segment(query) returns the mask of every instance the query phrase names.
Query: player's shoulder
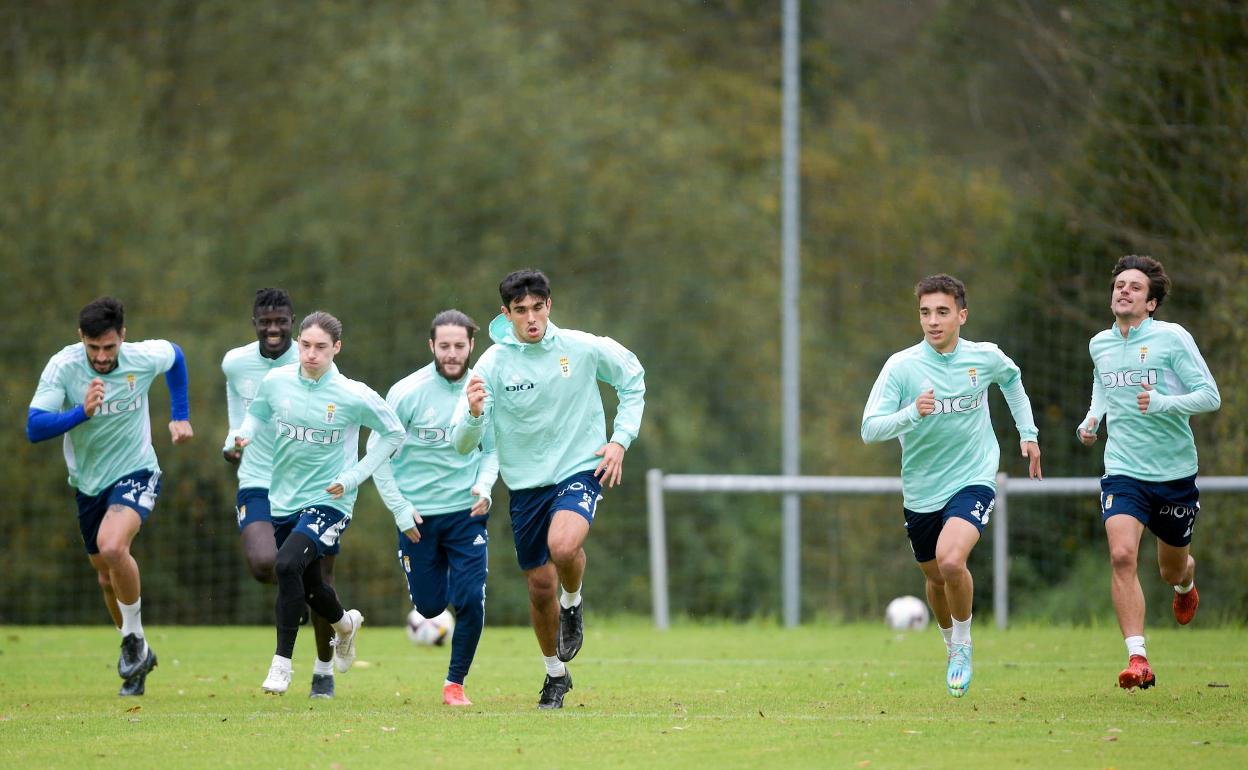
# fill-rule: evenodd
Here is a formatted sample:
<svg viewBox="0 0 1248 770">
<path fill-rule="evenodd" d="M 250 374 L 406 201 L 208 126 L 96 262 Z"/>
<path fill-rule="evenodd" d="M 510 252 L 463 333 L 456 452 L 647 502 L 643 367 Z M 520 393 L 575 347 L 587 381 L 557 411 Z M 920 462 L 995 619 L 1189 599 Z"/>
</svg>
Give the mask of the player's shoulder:
<svg viewBox="0 0 1248 770">
<path fill-rule="evenodd" d="M 67 345 L 50 357 L 45 369 L 45 374 L 54 377 L 71 369 L 80 359 L 85 361 L 85 352 L 82 343 L 72 343 Z"/>
<path fill-rule="evenodd" d="M 393 402 L 409 398 L 433 382 L 435 374 L 433 366 L 429 365 L 411 373 L 394 384 L 387 393 L 387 400 Z"/>
<path fill-rule="evenodd" d="M 121 357 L 126 365 L 138 367 L 145 367 L 151 365 L 161 365 L 168 366 L 174 355 L 174 347 L 172 342 L 162 339 L 149 339 L 135 342 L 123 342 Z"/>
<path fill-rule="evenodd" d="M 222 361 L 222 370 L 233 371 L 242 364 L 249 363 L 255 360 L 258 355 L 258 350 L 259 344 L 256 340 L 248 344 L 231 349 L 224 354 Z"/>
<path fill-rule="evenodd" d="M 353 379 L 339 372 L 335 375 L 333 386 L 336 390 L 365 403 L 371 403 L 384 400 L 372 387 L 362 381 Z"/>
<path fill-rule="evenodd" d="M 1184 343 L 1192 340 L 1193 338 L 1190 332 L 1184 327 L 1178 323 L 1158 320 L 1153 320 L 1150 326 L 1150 331 L 1154 334 Z"/>
<path fill-rule="evenodd" d="M 895 352 L 889 356 L 884 365 L 884 370 L 892 370 L 905 367 L 922 359 L 924 351 L 924 343 L 921 341 L 911 346 Z"/>
</svg>

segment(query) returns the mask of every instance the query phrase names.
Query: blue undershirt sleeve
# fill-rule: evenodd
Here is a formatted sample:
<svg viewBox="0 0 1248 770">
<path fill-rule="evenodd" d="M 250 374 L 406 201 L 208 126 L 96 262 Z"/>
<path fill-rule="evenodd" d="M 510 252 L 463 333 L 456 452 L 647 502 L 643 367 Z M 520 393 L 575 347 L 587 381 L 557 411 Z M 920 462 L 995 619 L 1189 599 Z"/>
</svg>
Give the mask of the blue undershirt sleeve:
<svg viewBox="0 0 1248 770">
<path fill-rule="evenodd" d="M 189 419 L 188 375 L 184 355 L 180 347 L 176 344 L 171 342 L 175 357 L 173 365 L 165 374 L 166 382 L 170 392 L 171 412 L 171 419 L 175 421 L 184 421 Z"/>
<path fill-rule="evenodd" d="M 26 427 L 26 434 L 30 443 L 37 443 L 63 434 L 87 420 L 87 416 L 82 405 L 78 405 L 74 409 L 63 412 L 52 412 L 34 408 L 28 409 L 28 419 Z"/>
</svg>

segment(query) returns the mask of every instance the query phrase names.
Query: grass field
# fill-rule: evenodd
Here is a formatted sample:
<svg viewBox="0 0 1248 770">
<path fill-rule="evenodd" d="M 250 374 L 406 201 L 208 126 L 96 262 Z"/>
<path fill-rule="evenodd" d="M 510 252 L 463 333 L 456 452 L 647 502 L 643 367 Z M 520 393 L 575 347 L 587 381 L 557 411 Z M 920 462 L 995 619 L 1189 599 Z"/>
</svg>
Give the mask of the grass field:
<svg viewBox="0 0 1248 770">
<path fill-rule="evenodd" d="M 571 666 L 575 685 L 562 712 L 540 712 L 534 707 L 544 673 L 529 629 L 487 627 L 467 688 L 475 706 L 453 711 L 439 703 L 448 649 L 413 647 L 398 626 L 366 625 L 359 641 L 360 663 L 338 679 L 335 701 L 310 701 L 306 696 L 313 655 L 310 632 L 300 634 L 292 691 L 282 698 L 259 691 L 273 647 L 272 628 L 149 627 L 160 662 L 142 698 L 117 698 L 116 635 L 110 628 L 14 627 L 0 628 L 0 767 L 150 768 L 211 767 L 365 768 L 369 767 L 522 768 L 712 767 L 981 768 L 1023 767 L 1142 768 L 1248 767 L 1248 631 L 1163 628 L 1149 634 L 1149 650 L 1160 684 L 1149 691 L 1123 692 L 1114 685 L 1125 656 L 1116 628 L 976 628 L 975 677 L 969 695 L 957 701 L 944 692 L 944 653 L 935 630 L 899 636 L 877 625 L 814 625 L 787 632 L 770 625 L 682 625 L 658 634 L 642 619 L 588 616 L 586 648 Z"/>
</svg>

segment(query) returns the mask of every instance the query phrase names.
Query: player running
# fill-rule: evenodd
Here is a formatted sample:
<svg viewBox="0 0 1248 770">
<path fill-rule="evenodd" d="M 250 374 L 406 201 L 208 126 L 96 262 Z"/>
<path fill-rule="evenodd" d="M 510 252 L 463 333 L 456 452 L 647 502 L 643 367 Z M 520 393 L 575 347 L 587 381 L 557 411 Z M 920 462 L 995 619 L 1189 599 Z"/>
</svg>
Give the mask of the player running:
<svg viewBox="0 0 1248 770">
<path fill-rule="evenodd" d="M 987 397 L 989 385 L 996 384 L 1004 394 L 1019 433 L 1021 456 L 1028 458 L 1030 478 L 1042 478 L 1036 427 L 1018 366 L 994 344 L 960 339 L 960 330 L 968 314 L 963 282 L 940 273 L 921 280 L 915 288 L 924 340 L 889 357 L 874 385 L 864 411 L 860 435 L 867 444 L 898 438 L 902 446 L 903 509 L 906 529 L 916 560 L 926 579 L 926 595 L 947 648 L 947 689 L 954 698 L 966 694 L 973 674 L 971 633 L 973 582 L 966 562 L 989 520 L 994 505 L 1000 450 L 991 425 Z"/>
<path fill-rule="evenodd" d="M 623 455 L 638 433 L 644 408 L 644 371 L 636 357 L 613 339 L 560 328 L 548 321 L 552 304 L 549 281 L 541 271 L 523 270 L 506 275 L 499 287 L 503 311 L 488 327 L 494 344 L 481 357 L 457 408 L 452 440 L 460 453 L 473 453 L 489 431 L 494 433 L 502 476 L 510 491 L 510 512 L 517 557 L 528 583 L 531 621 L 544 658 L 546 674 L 538 706 L 545 709 L 560 709 L 573 681 L 564 663 L 573 659 L 583 644 L 582 580 L 587 559 L 583 548 L 604 486 L 614 486 L 621 480 Z M 597 381 L 606 382 L 617 390 L 619 404 L 610 441 L 606 440 L 605 417 Z M 556 597 L 556 580 L 564 591 Z"/>
<path fill-rule="evenodd" d="M 1189 550 L 1199 506 L 1197 454 L 1188 416 L 1217 410 L 1221 403 L 1218 387 L 1191 335 L 1181 325 L 1152 319 L 1172 285 L 1160 262 L 1147 256 L 1128 255 L 1119 259 L 1112 271 L 1110 308 L 1116 323 L 1092 337 L 1088 349 L 1094 364 L 1091 406 L 1076 432 L 1083 445 L 1094 445 L 1102 418 L 1106 418 L 1107 435 L 1100 501 L 1112 566 L 1111 595 L 1130 659 L 1118 679 L 1120 688 L 1147 688 L 1155 685 L 1155 676 L 1147 660 L 1144 634 L 1145 600 L 1137 572 L 1138 547 L 1145 526 L 1156 536 L 1158 563 L 1162 579 L 1174 587 L 1173 613 L 1179 624 L 1191 623 L 1200 601 L 1195 584 L 1195 561 Z"/>
<path fill-rule="evenodd" d="M 404 433 L 397 416 L 373 389 L 340 374 L 333 360 L 341 348 L 341 323 L 330 314 L 317 311 L 303 319 L 298 340 L 299 364 L 276 368 L 263 379 L 234 442 L 241 451 L 264 429 L 274 431 L 270 502 L 278 548 L 277 557 L 276 650 L 262 690 L 283 695 L 291 681 L 293 652 L 304 602 L 334 627 L 334 666 L 345 674 L 356 658 L 355 640 L 364 618 L 358 610 L 344 611 L 333 586 L 323 581 L 319 561 L 335 548 L 350 521 L 359 486 L 401 444 Z M 380 437 L 364 457 L 357 460 L 359 426 L 367 426 Z"/>
<path fill-rule="evenodd" d="M 228 415 L 231 428 L 222 451 L 225 460 L 238 468 L 239 487 L 236 500 L 236 515 L 245 558 L 252 575 L 259 583 L 277 583 L 275 568 L 277 545 L 268 497 L 274 437 L 270 430 L 259 431 L 245 455 L 234 447 L 234 433 L 242 424 L 249 406 L 263 378 L 273 369 L 298 362 L 297 350 L 292 344 L 293 304 L 287 292 L 276 287 L 257 290 L 253 305 L 252 322 L 258 341 L 228 351 L 221 364 L 226 381 Z M 310 618 L 315 632 L 317 651 L 309 697 L 331 699 L 334 695 L 332 629 L 324 618 L 313 613 Z M 335 556 L 339 548 L 335 544 L 320 561 L 323 581 L 332 585 Z"/>
<path fill-rule="evenodd" d="M 450 443 L 450 429 L 455 407 L 472 372 L 468 365 L 478 327 L 466 314 L 454 309 L 438 313 L 432 320 L 429 345 L 435 360 L 396 383 L 385 398 L 407 429 L 406 441 L 396 454 L 374 474 L 374 483 L 394 516 L 398 532 L 398 559 L 405 573 L 412 605 L 425 617 L 434 617 L 452 605 L 456 618 L 448 673 L 443 686 L 443 704 L 454 706 L 472 705 L 463 688 L 483 629 L 486 579 L 488 570 L 488 512 L 492 503 L 491 490 L 499 472 L 492 431 L 483 434 L 481 446 L 462 456 Z"/>
<path fill-rule="evenodd" d="M 43 372 L 29 408 L 26 433 L 32 443 L 64 435 L 63 446 L 71 486 L 76 488 L 79 527 L 90 563 L 95 568 L 105 605 L 122 636 L 118 673 L 123 680 L 119 696 L 144 695 L 147 674 L 157 665 L 157 656 L 148 644 L 141 620 L 141 580 L 139 566 L 130 551 L 131 544 L 154 507 L 161 488 L 161 471 L 152 445 L 147 395 L 155 377 L 163 373 L 170 393 L 171 409 L 170 435 L 174 444 L 184 444 L 194 436 L 189 417 L 187 369 L 182 351 L 176 344 L 161 339 L 125 343 L 124 309 L 121 301 L 103 296 L 82 307 L 79 316 L 80 343 L 70 344 L 51 358 Z"/>
</svg>

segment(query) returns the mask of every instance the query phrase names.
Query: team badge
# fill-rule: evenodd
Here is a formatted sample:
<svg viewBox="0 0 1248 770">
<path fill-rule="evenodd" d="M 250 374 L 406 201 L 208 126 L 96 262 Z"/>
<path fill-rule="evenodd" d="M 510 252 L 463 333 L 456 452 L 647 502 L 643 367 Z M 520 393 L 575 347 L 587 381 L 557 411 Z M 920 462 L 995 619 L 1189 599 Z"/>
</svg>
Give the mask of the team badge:
<svg viewBox="0 0 1248 770">
<path fill-rule="evenodd" d="M 330 423 L 334 422 L 336 408 L 334 404 L 331 403 L 326 406 L 325 422 Z"/>
<path fill-rule="evenodd" d="M 978 386 L 978 377 L 976 368 L 969 368 L 968 371 L 968 375 L 970 382 L 971 386 L 974 388 Z"/>
<path fill-rule="evenodd" d="M 1139 353 L 1139 359 L 1142 364 L 1146 360 L 1148 352 L 1147 346 L 1141 346 Z"/>
<path fill-rule="evenodd" d="M 1111 508 L 1113 503 L 1113 494 L 1107 494 L 1105 499 L 1104 509 L 1107 510 Z"/>
<path fill-rule="evenodd" d="M 128 374 L 126 379 L 128 388 L 130 392 L 134 391 L 136 387 L 136 379 L 134 374 Z"/>
<path fill-rule="evenodd" d="M 561 375 L 564 378 L 570 378 L 570 363 L 568 357 L 561 357 L 559 362 Z"/>
</svg>

